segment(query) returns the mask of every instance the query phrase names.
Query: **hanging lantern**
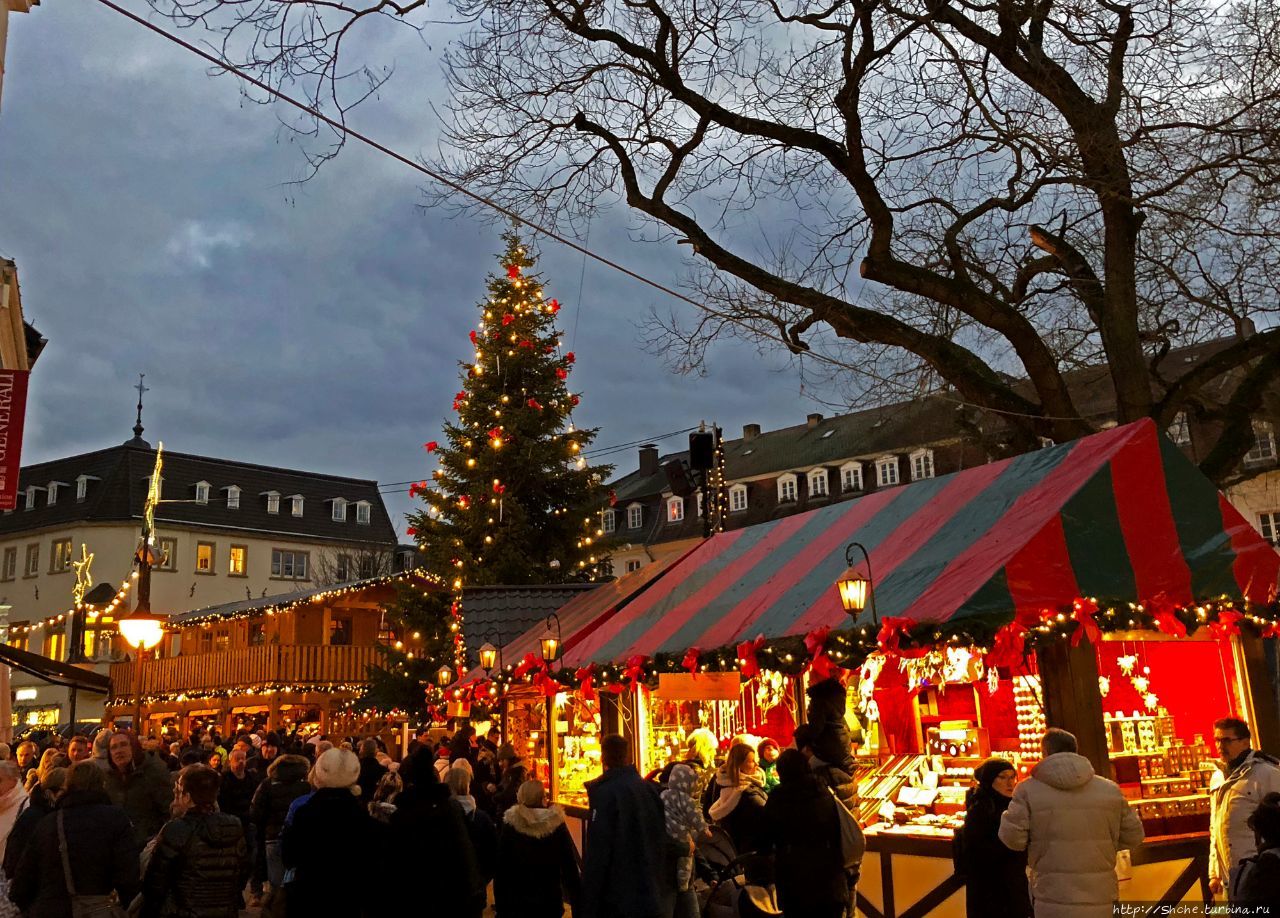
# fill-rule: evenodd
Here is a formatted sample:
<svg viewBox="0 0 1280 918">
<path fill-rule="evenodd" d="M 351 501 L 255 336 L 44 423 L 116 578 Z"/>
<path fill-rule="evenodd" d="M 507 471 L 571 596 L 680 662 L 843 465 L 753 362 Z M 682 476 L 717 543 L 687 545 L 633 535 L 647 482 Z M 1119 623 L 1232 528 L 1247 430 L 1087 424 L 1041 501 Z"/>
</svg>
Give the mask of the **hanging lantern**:
<svg viewBox="0 0 1280 918">
<path fill-rule="evenodd" d="M 546 633 L 540 640 L 542 659 L 549 665 L 556 660 L 559 654 L 561 641 L 560 625 L 557 617 L 554 613 L 547 617 L 546 626 Z M 554 633 L 552 629 L 553 623 L 555 627 Z"/>
<path fill-rule="evenodd" d="M 495 668 L 497 660 L 497 649 L 490 643 L 487 642 L 479 648 L 478 653 L 480 666 L 487 674 Z"/>
<path fill-rule="evenodd" d="M 842 606 L 846 612 L 855 617 L 866 609 L 871 583 L 858 572 L 851 568 L 836 582 Z"/>
<path fill-rule="evenodd" d="M 446 687 L 452 683 L 454 679 L 454 672 L 452 668 L 446 664 L 440 667 L 436 674 L 437 682 L 442 688 Z"/>
</svg>

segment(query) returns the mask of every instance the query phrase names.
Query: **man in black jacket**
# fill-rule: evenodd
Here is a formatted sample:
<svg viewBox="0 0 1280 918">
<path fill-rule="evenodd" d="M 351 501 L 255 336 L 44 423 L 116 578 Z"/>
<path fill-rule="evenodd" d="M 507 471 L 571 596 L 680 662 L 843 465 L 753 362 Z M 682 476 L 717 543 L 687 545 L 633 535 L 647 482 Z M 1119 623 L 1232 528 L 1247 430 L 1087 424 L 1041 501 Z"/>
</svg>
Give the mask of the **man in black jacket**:
<svg viewBox="0 0 1280 918">
<path fill-rule="evenodd" d="M 59 822 L 65 836 L 72 881 L 77 895 L 108 895 L 114 892 L 122 903 L 130 902 L 138 889 L 139 849 L 130 819 L 122 808 L 112 805 L 105 791 L 105 771 L 91 762 L 81 762 L 70 768 L 65 791 L 58 802 L 56 810 L 40 821 L 10 883 L 10 898 L 28 918 L 57 918 L 71 914 L 70 894 L 65 877 Z"/>
<path fill-rule="evenodd" d="M 179 773 L 174 789 L 174 817 L 162 827 L 142 880 L 143 894 L 140 918 L 236 918 L 242 905 L 242 891 L 248 879 L 250 863 L 243 828 L 238 817 L 218 812 L 217 803 L 220 779 L 218 773 L 206 765 L 189 765 Z"/>
<path fill-rule="evenodd" d="M 250 817 L 250 809 L 253 797 L 261 780 L 259 773 L 255 770 L 248 768 L 246 751 L 237 747 L 228 754 L 227 768 L 222 777 L 218 793 L 218 805 L 222 812 L 239 818 L 247 833 Z"/>
<path fill-rule="evenodd" d="M 811 770 L 820 783 L 830 788 L 841 802 L 851 811 L 856 812 L 857 796 L 857 783 L 850 774 L 841 768 L 820 758 L 816 753 L 814 747 L 816 730 L 809 724 L 801 724 L 794 730 L 794 746 L 804 754 Z"/>
<path fill-rule="evenodd" d="M 674 906 L 674 848 L 667 840 L 663 807 L 654 784 L 644 781 L 631 761 L 630 745 L 623 736 L 611 735 L 604 737 L 601 744 L 603 774 L 587 784 L 589 807 L 589 831 L 583 870 L 583 918 L 658 918 L 671 914 Z"/>
</svg>

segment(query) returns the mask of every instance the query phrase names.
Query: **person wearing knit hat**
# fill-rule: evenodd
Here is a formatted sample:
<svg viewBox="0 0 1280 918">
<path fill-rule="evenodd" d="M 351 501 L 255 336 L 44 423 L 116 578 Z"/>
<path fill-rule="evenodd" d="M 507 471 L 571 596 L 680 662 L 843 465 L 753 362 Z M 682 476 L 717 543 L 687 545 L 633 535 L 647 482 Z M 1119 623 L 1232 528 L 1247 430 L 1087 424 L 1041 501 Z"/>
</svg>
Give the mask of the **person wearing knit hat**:
<svg viewBox="0 0 1280 918">
<path fill-rule="evenodd" d="M 360 763 L 358 757 L 349 750 L 338 748 L 331 748 L 318 757 L 312 770 L 312 784 L 317 790 L 324 788 L 351 789 L 356 785 L 360 776 Z M 358 786 L 354 792 L 359 793 Z"/>
<path fill-rule="evenodd" d="M 953 854 L 956 874 L 967 882 L 966 909 L 969 918 L 1027 918 L 1032 914 L 1026 873 L 1027 856 L 1025 851 L 1014 851 L 1005 846 L 998 837 L 1001 816 L 1010 804 L 1017 778 L 1013 763 L 999 758 L 989 758 L 974 770 L 974 786 L 967 792 L 965 824 L 955 837 Z"/>
</svg>

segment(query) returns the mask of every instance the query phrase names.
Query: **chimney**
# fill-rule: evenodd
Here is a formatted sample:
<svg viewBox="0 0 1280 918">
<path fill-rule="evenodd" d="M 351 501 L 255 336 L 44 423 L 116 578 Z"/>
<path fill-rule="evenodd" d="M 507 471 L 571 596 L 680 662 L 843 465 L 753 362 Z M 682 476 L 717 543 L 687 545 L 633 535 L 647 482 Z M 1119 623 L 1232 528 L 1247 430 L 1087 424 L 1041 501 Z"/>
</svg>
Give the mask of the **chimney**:
<svg viewBox="0 0 1280 918">
<path fill-rule="evenodd" d="M 809 429 L 815 428 L 822 420 L 823 416 L 819 413 L 812 413 L 807 415 L 807 425 Z"/>
<path fill-rule="evenodd" d="M 1237 338 L 1242 339 L 1247 339 L 1253 337 L 1256 333 L 1256 326 L 1253 320 L 1247 316 L 1237 320 Z"/>
<path fill-rule="evenodd" d="M 750 441 L 759 436 L 761 432 L 761 428 L 759 424 L 747 424 L 743 426 L 743 441 Z"/>
<path fill-rule="evenodd" d="M 639 452 L 639 474 L 646 476 L 653 475 L 658 473 L 660 469 L 659 464 L 659 454 L 657 446 L 653 444 L 647 444 L 640 447 Z"/>
</svg>

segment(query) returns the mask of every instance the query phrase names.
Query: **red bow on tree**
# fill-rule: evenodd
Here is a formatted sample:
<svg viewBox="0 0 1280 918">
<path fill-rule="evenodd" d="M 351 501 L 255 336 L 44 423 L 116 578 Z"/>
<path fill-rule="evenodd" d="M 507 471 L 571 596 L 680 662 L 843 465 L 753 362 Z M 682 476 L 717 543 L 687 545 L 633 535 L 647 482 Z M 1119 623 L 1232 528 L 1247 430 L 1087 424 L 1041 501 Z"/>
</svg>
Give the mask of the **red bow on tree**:
<svg viewBox="0 0 1280 918">
<path fill-rule="evenodd" d="M 995 633 L 992 650 L 987 654 L 986 665 L 990 668 L 1016 666 L 1022 662 L 1025 650 L 1026 627 L 1016 621 L 1011 621 Z"/>
<path fill-rule="evenodd" d="M 1161 592 L 1146 605 L 1159 631 L 1182 639 L 1187 636 L 1187 627 L 1177 616 L 1174 611 L 1178 606 L 1165 593 Z"/>
<path fill-rule="evenodd" d="M 589 665 L 579 668 L 575 673 L 574 678 L 577 680 L 582 698 L 586 701 L 595 701 L 597 696 L 594 687 L 594 665 Z"/>
<path fill-rule="evenodd" d="M 571 405 L 576 407 L 579 404 L 580 400 L 577 395 L 573 395 L 570 399 Z"/>
<path fill-rule="evenodd" d="M 1207 626 L 1214 637 L 1220 640 L 1229 636 L 1236 636 L 1240 634 L 1239 623 L 1244 617 L 1242 613 L 1232 609 L 1227 609 L 1219 613 L 1217 621 L 1211 623 Z"/>
<path fill-rule="evenodd" d="M 574 352 L 567 352 L 564 359 L 570 364 L 574 363 L 576 358 Z"/>
<path fill-rule="evenodd" d="M 558 681 L 550 677 L 545 668 L 536 673 L 533 680 L 533 684 L 542 692 L 545 697 L 551 698 L 561 691 L 562 687 Z"/>
<path fill-rule="evenodd" d="M 470 508 L 470 498 L 464 494 L 458 501 L 459 505 L 462 509 L 466 510 Z"/>
<path fill-rule="evenodd" d="M 560 305 L 556 299 L 552 299 L 547 303 L 548 308 L 553 315 L 558 312 L 560 308 Z"/>
<path fill-rule="evenodd" d="M 527 401 L 527 407 L 537 410 L 542 410 L 543 406 L 541 404 L 536 398 L 530 397 Z"/>
<path fill-rule="evenodd" d="M 519 265 L 510 265 L 507 270 L 508 277 L 511 279 L 517 279 L 520 275 L 520 269 Z"/>
<path fill-rule="evenodd" d="M 412 538 L 417 536 L 417 529 L 413 527 L 409 527 L 405 530 L 407 535 Z"/>
<path fill-rule="evenodd" d="M 522 678 L 531 671 L 541 668 L 545 670 L 545 663 L 534 652 L 528 652 L 513 672 L 513 678 L 518 680 Z"/>
<path fill-rule="evenodd" d="M 495 481 L 493 485 L 493 489 L 494 493 L 500 495 L 505 493 L 505 484 Z"/>
<path fill-rule="evenodd" d="M 568 372 L 563 368 L 557 368 L 555 372 L 558 379 L 562 381 L 567 379 Z"/>
<path fill-rule="evenodd" d="M 488 432 L 488 437 L 491 439 L 502 439 L 503 435 L 503 430 L 499 427 L 493 427 Z"/>
<path fill-rule="evenodd" d="M 615 491 L 611 489 L 608 493 L 610 506 L 616 506 L 618 499 L 617 495 Z"/>
<path fill-rule="evenodd" d="M 429 453 L 433 452 L 437 449 L 438 443 L 435 441 L 430 441 L 424 444 L 424 449 Z"/>
<path fill-rule="evenodd" d="M 513 314 L 508 313 L 503 316 L 501 323 L 504 327 L 510 324 L 516 319 Z"/>
<path fill-rule="evenodd" d="M 1076 599 L 1073 603 L 1072 617 L 1079 624 L 1072 637 L 1071 643 L 1073 647 L 1078 645 L 1081 639 L 1086 636 L 1095 644 L 1101 640 L 1101 630 L 1095 619 L 1099 607 L 1093 599 L 1085 597 Z"/>
<path fill-rule="evenodd" d="M 916 623 L 911 619 L 904 617 L 887 617 L 881 620 L 881 627 L 877 637 L 877 643 L 885 653 L 898 653 L 902 638 L 910 636 L 910 629 Z"/>
<path fill-rule="evenodd" d="M 421 481 L 410 484 L 409 493 L 410 498 L 414 498 L 416 497 L 427 489 L 427 482 Z"/>
<path fill-rule="evenodd" d="M 624 678 L 627 682 L 629 688 L 634 689 L 642 674 L 643 668 L 648 659 L 645 655 L 635 655 L 627 660 L 626 667 L 624 671 Z"/>
<path fill-rule="evenodd" d="M 755 640 L 739 643 L 736 650 L 741 675 L 745 678 L 750 678 L 758 674 L 760 669 L 757 658 L 758 651 L 763 648 L 765 641 L 764 636 L 758 636 Z"/>
<path fill-rule="evenodd" d="M 696 647 L 690 647 L 687 651 L 681 664 L 682 668 L 695 675 L 698 671 L 700 650 Z"/>
</svg>

